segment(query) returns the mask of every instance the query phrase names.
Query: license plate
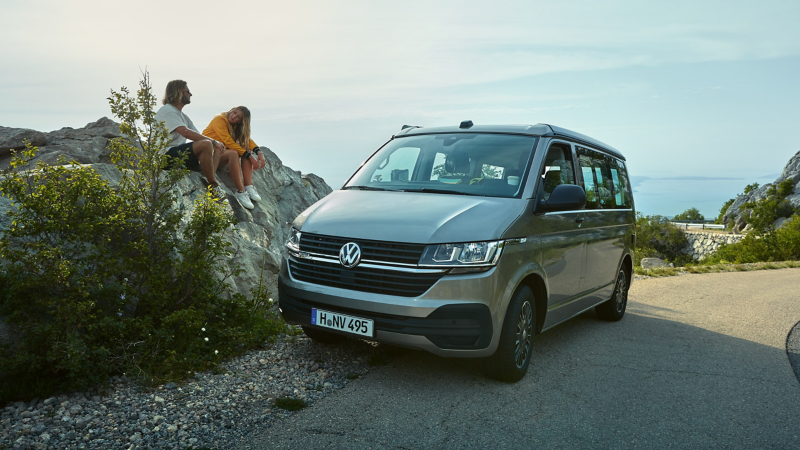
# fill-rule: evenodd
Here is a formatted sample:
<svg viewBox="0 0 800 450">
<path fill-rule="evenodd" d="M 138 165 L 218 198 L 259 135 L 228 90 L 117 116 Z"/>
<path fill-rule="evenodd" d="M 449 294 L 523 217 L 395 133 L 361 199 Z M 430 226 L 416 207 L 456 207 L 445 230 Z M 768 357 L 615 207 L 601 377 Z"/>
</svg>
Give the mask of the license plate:
<svg viewBox="0 0 800 450">
<path fill-rule="evenodd" d="M 332 312 L 315 309 L 311 309 L 311 324 L 326 328 L 328 328 L 362 336 L 373 337 L 373 320 L 360 318 Z"/>
</svg>

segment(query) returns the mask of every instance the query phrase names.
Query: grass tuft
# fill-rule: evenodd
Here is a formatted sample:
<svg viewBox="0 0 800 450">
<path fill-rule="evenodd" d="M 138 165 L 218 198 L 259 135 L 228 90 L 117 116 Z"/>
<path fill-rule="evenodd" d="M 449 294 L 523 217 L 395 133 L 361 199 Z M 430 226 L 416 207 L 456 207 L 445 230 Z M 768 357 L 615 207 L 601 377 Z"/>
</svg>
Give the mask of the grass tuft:
<svg viewBox="0 0 800 450">
<path fill-rule="evenodd" d="M 788 268 L 796 268 L 800 267 L 800 261 L 786 261 L 782 262 L 770 262 L 739 264 L 732 264 L 728 263 L 712 265 L 689 265 L 685 267 L 645 269 L 641 267 L 635 267 L 635 274 L 650 277 L 660 277 L 680 275 L 685 273 L 694 274 L 710 273 L 731 272 L 740 272 L 760 270 L 772 270 Z"/>
<path fill-rule="evenodd" d="M 299 411 L 308 406 L 304 400 L 285 397 L 281 398 L 278 398 L 273 401 L 275 407 L 289 411 Z"/>
</svg>

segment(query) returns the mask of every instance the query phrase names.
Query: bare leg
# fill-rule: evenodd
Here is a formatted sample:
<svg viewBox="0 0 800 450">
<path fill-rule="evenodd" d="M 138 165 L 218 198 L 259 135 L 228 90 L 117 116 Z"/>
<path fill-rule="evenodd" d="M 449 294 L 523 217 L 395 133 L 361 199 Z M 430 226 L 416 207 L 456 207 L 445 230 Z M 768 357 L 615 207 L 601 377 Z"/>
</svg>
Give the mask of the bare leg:
<svg viewBox="0 0 800 450">
<path fill-rule="evenodd" d="M 238 192 L 244 192 L 244 184 L 243 186 L 241 171 L 239 163 L 239 155 L 237 151 L 231 149 L 227 149 L 220 155 L 219 166 L 228 166 L 229 173 Z"/>
<path fill-rule="evenodd" d="M 253 173 L 252 163 L 249 158 L 241 158 L 241 166 L 242 176 L 244 180 L 244 186 L 252 185 L 252 171 Z"/>
<path fill-rule="evenodd" d="M 199 162 L 202 171 L 206 178 L 211 185 L 216 184 L 215 173 L 216 169 L 215 158 L 212 158 L 213 147 L 211 141 L 203 140 L 193 143 L 192 149 Z"/>
</svg>

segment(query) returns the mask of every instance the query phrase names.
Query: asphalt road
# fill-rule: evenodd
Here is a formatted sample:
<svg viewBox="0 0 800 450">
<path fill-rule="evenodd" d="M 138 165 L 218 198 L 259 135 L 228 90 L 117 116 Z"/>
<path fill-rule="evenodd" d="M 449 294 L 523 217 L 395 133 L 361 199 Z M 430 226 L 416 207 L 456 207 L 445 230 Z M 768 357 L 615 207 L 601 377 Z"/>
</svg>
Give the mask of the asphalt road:
<svg viewBox="0 0 800 450">
<path fill-rule="evenodd" d="M 775 449 L 800 448 L 800 385 L 787 356 L 787 336 L 800 319 L 800 268 L 769 271 L 692 275 L 636 281 L 632 287 L 626 316 L 618 323 L 602 322 L 591 311 L 536 337 L 534 358 L 528 375 L 517 384 L 505 384 L 484 378 L 479 361 L 444 359 L 420 352 L 400 349 L 392 353 L 389 363 L 311 407 L 276 423 L 273 427 L 254 432 L 241 449 L 356 448 L 418 449 L 423 448 L 686 448 Z"/>
</svg>

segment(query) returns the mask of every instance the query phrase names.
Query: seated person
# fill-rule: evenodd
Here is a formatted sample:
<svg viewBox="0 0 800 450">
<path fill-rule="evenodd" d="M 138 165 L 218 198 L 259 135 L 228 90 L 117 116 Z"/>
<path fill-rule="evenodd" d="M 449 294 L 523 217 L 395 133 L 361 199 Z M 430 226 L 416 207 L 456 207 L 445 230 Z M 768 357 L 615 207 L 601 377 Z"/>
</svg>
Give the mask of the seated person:
<svg viewBox="0 0 800 450">
<path fill-rule="evenodd" d="M 229 172 L 237 189 L 235 196 L 242 206 L 248 209 L 255 208 L 251 201 L 258 201 L 262 199 L 252 184 L 252 172 L 265 166 L 265 158 L 263 153 L 250 136 L 250 121 L 251 115 L 249 109 L 243 106 L 237 106 L 214 117 L 204 131 L 206 135 L 223 142 L 226 148 L 220 160 L 220 165 L 228 165 Z"/>
</svg>

